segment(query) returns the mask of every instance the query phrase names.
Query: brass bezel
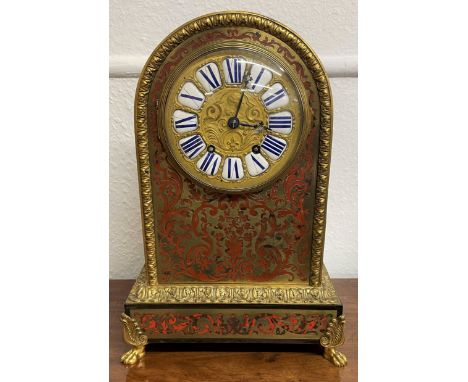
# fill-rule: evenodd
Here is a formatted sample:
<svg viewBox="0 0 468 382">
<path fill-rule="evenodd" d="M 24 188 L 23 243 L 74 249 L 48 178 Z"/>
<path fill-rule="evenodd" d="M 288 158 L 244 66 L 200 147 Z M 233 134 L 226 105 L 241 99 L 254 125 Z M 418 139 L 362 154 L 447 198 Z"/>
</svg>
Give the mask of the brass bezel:
<svg viewBox="0 0 468 382">
<path fill-rule="evenodd" d="M 307 106 L 306 90 L 287 65 L 281 62 L 280 56 L 247 42 L 243 43 L 228 41 L 201 48 L 187 58 L 174 69 L 166 81 L 159 100 L 158 126 L 162 126 L 160 130 L 160 136 L 166 148 L 171 154 L 170 161 L 195 182 L 203 187 L 224 193 L 233 194 L 252 192 L 268 187 L 284 174 L 293 162 L 296 155 L 301 149 L 308 134 L 313 125 L 313 110 Z M 297 104 L 290 103 L 287 107 L 265 111 L 266 114 L 287 110 L 291 112 L 294 120 L 301 120 L 300 124 L 296 123 L 292 133 L 286 136 L 270 131 L 268 133 L 286 140 L 288 144 L 286 151 L 278 161 L 272 161 L 269 157 L 264 156 L 271 166 L 261 176 L 253 177 L 248 174 L 244 165 L 244 179 L 237 181 L 224 181 L 221 176 L 221 167 L 215 176 L 209 177 L 197 170 L 196 165 L 197 159 L 189 160 L 181 154 L 174 136 L 179 134 L 169 135 L 168 130 L 173 130 L 172 123 L 172 112 L 177 109 L 187 111 L 200 116 L 204 111 L 209 97 L 215 96 L 216 92 L 222 91 L 227 88 L 240 89 L 238 85 L 225 85 L 223 77 L 221 80 L 223 84 L 221 89 L 217 89 L 212 95 L 205 94 L 206 99 L 202 107 L 198 110 L 193 110 L 180 104 L 176 97 L 185 82 L 190 81 L 194 83 L 200 91 L 203 88 L 195 77 L 195 72 L 197 68 L 209 62 L 215 62 L 222 74 L 221 60 L 218 56 L 226 57 L 235 55 L 234 50 L 241 49 L 236 57 L 259 54 L 285 72 L 285 77 L 274 74 L 270 84 L 279 83 L 286 89 L 290 90 L 289 96 L 299 99 Z M 201 125 L 198 130 L 180 134 L 184 136 L 204 132 Z M 259 98 L 267 89 L 253 95 Z M 247 152 L 234 155 L 243 157 Z M 184 74 L 191 74 L 188 78 L 184 78 Z M 293 88 L 287 86 L 288 82 Z"/>
<path fill-rule="evenodd" d="M 156 256 L 157 247 L 151 179 L 151 174 L 147 117 L 151 85 L 161 65 L 172 50 L 184 41 L 200 32 L 219 27 L 237 26 L 242 27 L 251 27 L 269 33 L 285 43 L 298 54 L 312 75 L 318 90 L 320 109 L 319 124 L 319 146 L 314 211 L 310 286 L 319 288 L 322 282 L 323 254 L 325 232 L 332 131 L 332 103 L 331 92 L 328 79 L 321 63 L 314 51 L 295 33 L 285 26 L 267 17 L 252 13 L 240 11 L 235 12 L 229 11 L 215 13 L 199 17 L 179 27 L 158 45 L 148 59 L 143 69 L 138 82 L 135 100 L 135 129 L 137 157 L 143 227 L 145 259 L 145 285 L 156 292 L 165 290 L 166 286 L 158 285 L 157 279 Z M 289 286 L 272 288 L 276 290 L 281 289 L 288 294 Z M 211 284 L 206 288 L 212 288 Z"/>
</svg>

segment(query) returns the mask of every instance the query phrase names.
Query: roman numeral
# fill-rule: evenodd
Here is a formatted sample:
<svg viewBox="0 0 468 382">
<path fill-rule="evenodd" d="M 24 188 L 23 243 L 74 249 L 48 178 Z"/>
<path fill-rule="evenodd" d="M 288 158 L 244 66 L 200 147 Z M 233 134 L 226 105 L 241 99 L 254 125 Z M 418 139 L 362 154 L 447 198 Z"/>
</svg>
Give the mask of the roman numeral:
<svg viewBox="0 0 468 382">
<path fill-rule="evenodd" d="M 275 160 L 279 158 L 283 153 L 287 145 L 286 141 L 280 138 L 275 137 L 271 135 L 267 135 L 264 139 L 261 145 L 262 150 L 264 150 L 269 157 Z"/>
<path fill-rule="evenodd" d="M 248 171 L 251 176 L 256 176 L 266 171 L 266 170 L 269 166 L 269 164 L 267 160 L 260 154 L 256 153 L 250 153 L 246 155 L 245 160 L 247 168 Z"/>
<path fill-rule="evenodd" d="M 283 89 L 278 90 L 278 91 L 264 99 L 264 102 L 265 106 L 268 106 L 285 96 L 285 90 Z"/>
<path fill-rule="evenodd" d="M 175 121 L 176 126 L 177 128 L 188 127 L 186 126 L 192 127 L 191 122 L 188 122 L 188 124 L 183 124 L 183 122 L 186 122 L 191 120 L 196 119 L 196 115 L 191 115 L 191 116 Z M 195 122 L 194 120 L 193 122 Z"/>
<path fill-rule="evenodd" d="M 222 177 L 227 180 L 236 180 L 240 179 L 244 177 L 244 172 L 241 159 L 239 158 L 233 157 L 229 157 L 225 159 L 223 168 Z"/>
<path fill-rule="evenodd" d="M 204 172 L 209 175 L 215 175 L 218 171 L 221 160 L 221 156 L 213 152 L 208 152 L 203 156 L 201 157 L 197 164 L 198 169 Z"/>
<path fill-rule="evenodd" d="M 234 59 L 234 70 L 235 82 L 239 83 L 242 81 L 241 72 L 241 65 L 238 59 Z"/>
<path fill-rule="evenodd" d="M 267 69 L 261 65 L 257 64 L 252 64 L 249 74 L 250 78 L 247 84 L 247 88 L 255 93 L 258 93 L 265 89 L 270 82 L 273 76 L 270 70 Z"/>
<path fill-rule="evenodd" d="M 261 78 L 265 71 L 265 68 L 261 68 L 260 72 L 259 72 L 254 81 L 252 85 L 252 89 L 254 90 L 259 82 Z"/>
<path fill-rule="evenodd" d="M 243 78 L 246 65 L 244 60 L 240 58 L 226 58 L 223 62 L 223 68 L 226 82 L 230 84 L 240 84 Z"/>
<path fill-rule="evenodd" d="M 195 130 L 198 128 L 198 120 L 197 115 L 180 110 L 176 110 L 173 115 L 174 127 L 177 132 L 182 133 Z"/>
<path fill-rule="evenodd" d="M 276 108 L 284 106 L 289 103 L 289 98 L 287 93 L 281 84 L 276 83 L 266 92 L 262 95 L 262 99 L 264 104 L 266 108 L 270 110 Z"/>
<path fill-rule="evenodd" d="M 217 172 L 218 167 L 219 169 L 218 159 L 220 163 L 220 157 L 218 158 L 216 158 L 212 166 L 210 174 L 213 175 Z"/>
<path fill-rule="evenodd" d="M 292 114 L 288 111 L 284 111 L 286 112 L 282 112 L 269 115 L 269 120 L 268 125 L 269 129 L 282 134 L 289 134 L 292 129 Z"/>
<path fill-rule="evenodd" d="M 180 96 L 186 98 L 199 101 L 203 101 L 203 98 L 201 97 L 199 97 L 187 94 L 181 93 Z"/>
<path fill-rule="evenodd" d="M 192 135 L 192 136 L 181 139 L 179 142 L 180 147 L 185 155 L 190 159 L 191 159 L 198 155 L 206 146 L 203 140 L 200 135 L 196 134 L 198 135 Z"/>
<path fill-rule="evenodd" d="M 209 63 L 201 68 L 197 73 L 197 78 L 205 89 L 209 92 L 215 90 L 221 86 L 221 81 L 218 68 L 215 63 Z"/>
<path fill-rule="evenodd" d="M 205 99 L 204 95 L 200 92 L 198 88 L 191 82 L 186 82 L 179 93 L 178 100 L 182 105 L 189 107 L 196 110 L 200 109 Z"/>
</svg>

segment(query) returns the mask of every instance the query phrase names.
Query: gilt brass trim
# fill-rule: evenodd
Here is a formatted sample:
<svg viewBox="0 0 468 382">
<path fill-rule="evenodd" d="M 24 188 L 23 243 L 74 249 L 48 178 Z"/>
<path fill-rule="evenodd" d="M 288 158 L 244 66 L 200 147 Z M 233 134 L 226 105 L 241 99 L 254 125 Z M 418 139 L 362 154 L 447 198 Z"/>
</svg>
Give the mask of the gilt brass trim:
<svg viewBox="0 0 468 382">
<path fill-rule="evenodd" d="M 262 284 L 241 286 L 233 284 L 227 285 L 220 284 L 198 285 L 161 285 L 153 286 L 148 283 L 147 275 L 143 268 L 128 296 L 125 304 L 147 304 L 154 303 L 177 304 L 203 303 L 238 304 L 327 304 L 333 305 L 341 303 L 325 268 L 322 274 L 322 281 L 319 287 L 306 287 L 282 285 L 266 286 Z"/>
<path fill-rule="evenodd" d="M 185 24 L 169 35 L 153 52 L 146 63 L 139 79 L 135 100 L 135 131 L 143 226 L 145 257 L 146 287 L 140 290 L 154 291 L 162 291 L 168 287 L 157 288 L 156 252 L 157 250 L 150 170 L 147 115 L 149 103 L 149 96 L 151 85 L 160 67 L 171 51 L 184 41 L 196 34 L 213 28 L 233 26 L 250 27 L 267 32 L 289 45 L 299 56 L 312 74 L 317 87 L 320 100 L 320 128 L 318 162 L 314 212 L 311 269 L 310 283 L 312 287 L 319 287 L 322 281 L 322 268 L 326 218 L 326 210 L 328 189 L 332 131 L 332 100 L 328 79 L 321 63 L 311 48 L 295 33 L 283 25 L 266 17 L 257 14 L 237 11 L 211 14 L 197 18 Z M 277 288 L 262 287 L 268 295 L 273 296 Z M 202 288 L 198 287 L 184 287 L 188 296 L 192 296 L 189 290 Z M 210 285 L 208 288 L 219 289 L 223 287 Z M 301 288 L 312 291 L 321 289 L 311 288 Z M 240 290 L 247 288 L 234 288 Z M 147 295 L 150 300 L 152 295 Z M 280 290 L 294 289 L 286 288 Z"/>
</svg>

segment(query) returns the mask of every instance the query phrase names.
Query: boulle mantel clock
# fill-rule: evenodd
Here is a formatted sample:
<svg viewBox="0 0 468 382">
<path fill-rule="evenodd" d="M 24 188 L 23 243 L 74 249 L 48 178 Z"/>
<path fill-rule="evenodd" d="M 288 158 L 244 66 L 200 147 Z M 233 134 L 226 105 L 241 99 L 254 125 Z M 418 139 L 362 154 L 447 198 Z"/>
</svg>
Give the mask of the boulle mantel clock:
<svg viewBox="0 0 468 382">
<path fill-rule="evenodd" d="M 133 348 L 122 356 L 122 363 L 133 364 L 143 357 L 147 342 L 297 342 L 320 343 L 324 348 L 324 356 L 337 366 L 346 365 L 346 357 L 335 348 L 344 342 L 343 307 L 323 264 L 323 257 L 332 131 L 332 100 L 328 79 L 316 54 L 290 29 L 266 17 L 246 12 L 225 12 L 200 17 L 185 24 L 168 36 L 152 53 L 143 69 L 137 87 L 135 105 L 135 129 L 145 254 L 145 264 L 126 301 L 122 318 L 124 338 Z"/>
</svg>

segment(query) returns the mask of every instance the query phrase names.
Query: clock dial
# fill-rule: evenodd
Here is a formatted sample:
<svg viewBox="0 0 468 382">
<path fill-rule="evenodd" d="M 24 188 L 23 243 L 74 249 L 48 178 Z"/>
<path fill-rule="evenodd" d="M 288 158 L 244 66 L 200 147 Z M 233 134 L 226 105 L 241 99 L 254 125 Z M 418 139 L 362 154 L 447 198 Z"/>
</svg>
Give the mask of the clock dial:
<svg viewBox="0 0 468 382">
<path fill-rule="evenodd" d="M 230 47 L 216 49 L 191 60 L 186 66 L 174 72 L 163 107 L 164 119 L 164 141 L 177 165 L 200 184 L 225 192 L 239 192 L 256 190 L 271 182 L 285 170 L 300 146 L 308 126 L 304 126 L 304 92 L 285 62 L 281 62 L 259 52 L 254 52 Z"/>
</svg>

